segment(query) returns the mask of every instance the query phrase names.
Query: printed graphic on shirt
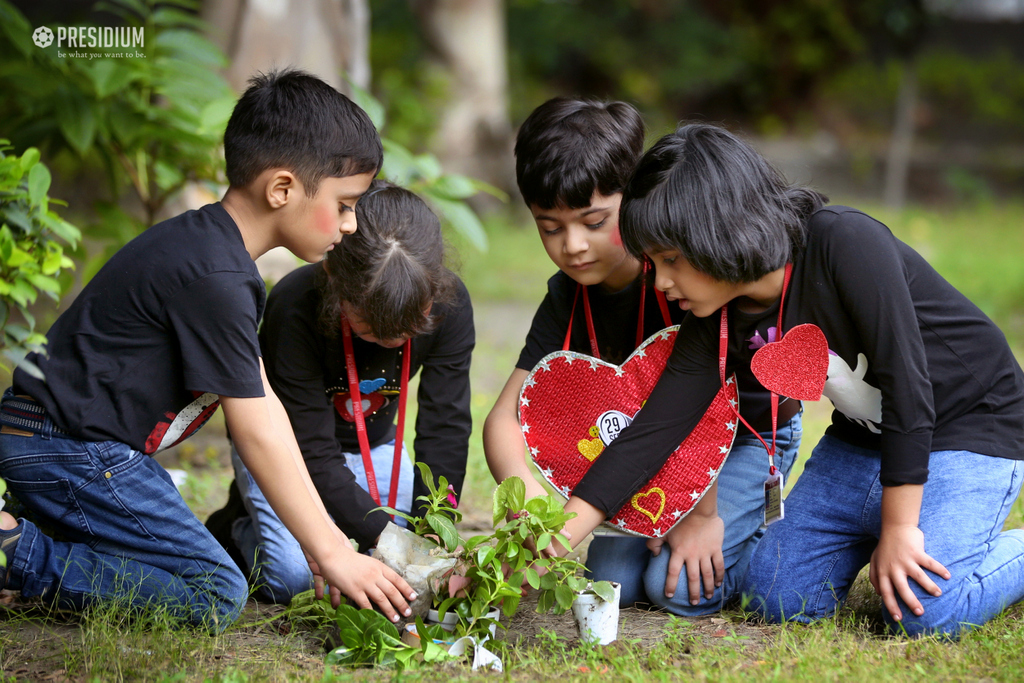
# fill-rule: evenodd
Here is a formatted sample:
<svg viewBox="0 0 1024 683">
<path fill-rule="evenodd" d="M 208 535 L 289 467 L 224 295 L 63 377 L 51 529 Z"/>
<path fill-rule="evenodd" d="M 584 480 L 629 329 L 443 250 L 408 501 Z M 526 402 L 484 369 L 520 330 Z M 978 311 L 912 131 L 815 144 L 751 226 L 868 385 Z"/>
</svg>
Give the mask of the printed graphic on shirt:
<svg viewBox="0 0 1024 683">
<path fill-rule="evenodd" d="M 193 401 L 176 414 L 169 412 L 164 414 L 167 421 L 158 422 L 146 440 L 145 453 L 151 455 L 166 449 L 183 441 L 199 430 L 216 411 L 219 404 L 219 396 L 208 392 L 201 394 L 197 394 Z"/>
<path fill-rule="evenodd" d="M 373 414 L 390 403 L 390 399 L 381 392 L 376 392 L 368 394 L 363 394 L 361 388 L 361 406 L 364 417 L 366 417 Z M 355 422 L 355 418 L 353 410 L 353 404 L 350 392 L 340 392 L 334 394 L 333 403 L 338 414 L 347 422 Z"/>
<path fill-rule="evenodd" d="M 868 361 L 863 353 L 857 354 L 857 369 L 851 369 L 847 362 L 833 351 L 829 350 L 828 376 L 823 393 L 832 402 L 836 409 L 851 420 L 877 434 L 882 433 L 878 426 L 881 422 L 881 391 L 863 380 L 868 368 Z"/>
</svg>

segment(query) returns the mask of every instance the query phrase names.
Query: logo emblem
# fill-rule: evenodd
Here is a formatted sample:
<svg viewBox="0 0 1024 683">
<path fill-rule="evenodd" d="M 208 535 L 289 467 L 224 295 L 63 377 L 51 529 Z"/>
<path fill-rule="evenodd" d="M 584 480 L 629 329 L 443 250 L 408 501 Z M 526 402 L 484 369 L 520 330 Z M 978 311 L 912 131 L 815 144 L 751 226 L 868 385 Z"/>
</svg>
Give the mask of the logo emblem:
<svg viewBox="0 0 1024 683">
<path fill-rule="evenodd" d="M 36 28 L 32 35 L 32 38 L 35 45 L 41 48 L 47 48 L 53 41 L 54 36 L 52 31 L 48 27 L 42 26 L 37 28 Z"/>
</svg>

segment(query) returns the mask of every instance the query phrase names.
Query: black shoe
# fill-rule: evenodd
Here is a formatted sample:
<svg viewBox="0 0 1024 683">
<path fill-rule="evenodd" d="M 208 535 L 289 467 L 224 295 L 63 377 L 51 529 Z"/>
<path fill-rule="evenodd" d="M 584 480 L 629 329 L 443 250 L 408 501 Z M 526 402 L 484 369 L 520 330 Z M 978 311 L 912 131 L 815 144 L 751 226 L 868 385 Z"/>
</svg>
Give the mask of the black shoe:
<svg viewBox="0 0 1024 683">
<path fill-rule="evenodd" d="M 233 480 L 229 488 L 229 499 L 224 507 L 210 514 L 205 524 L 207 529 L 226 551 L 244 575 L 248 576 L 250 569 L 241 552 L 232 538 L 232 528 L 236 520 L 248 515 L 236 482 Z"/>
</svg>

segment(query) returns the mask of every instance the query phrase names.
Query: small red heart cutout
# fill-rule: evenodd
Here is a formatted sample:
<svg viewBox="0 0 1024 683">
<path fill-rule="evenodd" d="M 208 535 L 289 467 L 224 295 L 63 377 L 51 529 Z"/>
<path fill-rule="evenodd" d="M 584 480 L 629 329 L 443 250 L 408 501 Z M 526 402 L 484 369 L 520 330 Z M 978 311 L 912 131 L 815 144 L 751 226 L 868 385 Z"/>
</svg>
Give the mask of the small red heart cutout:
<svg viewBox="0 0 1024 683">
<path fill-rule="evenodd" d="M 829 362 L 827 340 L 820 328 L 812 324 L 801 324 L 787 331 L 780 341 L 769 343 L 757 350 L 751 361 L 751 371 L 763 386 L 770 391 L 792 399 L 816 401 L 820 399 L 826 382 Z"/>
</svg>

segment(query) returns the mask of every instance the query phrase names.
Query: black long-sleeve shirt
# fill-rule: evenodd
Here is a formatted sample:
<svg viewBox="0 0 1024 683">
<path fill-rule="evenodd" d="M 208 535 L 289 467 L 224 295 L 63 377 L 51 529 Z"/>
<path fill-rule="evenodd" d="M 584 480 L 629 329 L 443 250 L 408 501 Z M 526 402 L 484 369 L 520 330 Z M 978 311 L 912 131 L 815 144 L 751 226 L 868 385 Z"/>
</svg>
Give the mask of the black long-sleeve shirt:
<svg viewBox="0 0 1024 683">
<path fill-rule="evenodd" d="M 807 246 L 794 260 L 792 279 L 784 306 L 784 331 L 806 322 L 820 326 L 829 344 L 829 371 L 824 393 L 836 407 L 827 433 L 853 444 L 880 451 L 882 485 L 919 484 L 926 482 L 930 451 L 965 450 L 998 457 L 1024 460 L 1024 376 L 1001 331 L 980 310 L 940 276 L 918 253 L 894 237 L 885 225 L 854 209 L 835 206 L 821 209 L 809 219 Z M 670 453 L 696 425 L 718 390 L 719 315 L 704 317 L 686 316 L 664 373 L 638 416 L 596 460 L 573 493 L 610 514 L 617 510 L 659 470 Z M 763 341 L 773 340 L 779 303 L 760 313 L 748 314 L 730 304 L 727 370 L 750 382 L 750 359 Z"/>
<path fill-rule="evenodd" d="M 271 291 L 259 336 L 269 382 L 285 407 L 311 477 L 327 509 L 341 529 L 364 547 L 370 547 L 389 519 L 384 512 L 367 513 L 376 506 L 369 494 L 361 489 L 346 466 L 343 453 L 360 451 L 354 422 L 344 419 L 335 408 L 335 394 L 348 394 L 349 386 L 341 334 L 329 336 L 317 325 L 321 296 L 315 285 L 316 264 L 300 268 L 282 279 Z M 435 478 L 444 475 L 460 494 L 465 476 L 471 422 L 469 366 L 475 342 L 472 308 L 468 293 L 460 281 L 456 303 L 439 312 L 443 317 L 435 331 L 411 339 L 410 377 L 420 372 L 414 447 L 416 461 L 428 463 Z M 377 385 L 362 397 L 373 405 L 383 402 L 374 412 L 366 411 L 365 420 L 370 448 L 394 439 L 403 347 L 388 349 L 353 336 L 353 351 L 359 379 Z M 426 495 L 427 490 L 416 469 L 413 496 Z M 405 431 L 406 442 L 412 436 L 408 424 Z"/>
</svg>

